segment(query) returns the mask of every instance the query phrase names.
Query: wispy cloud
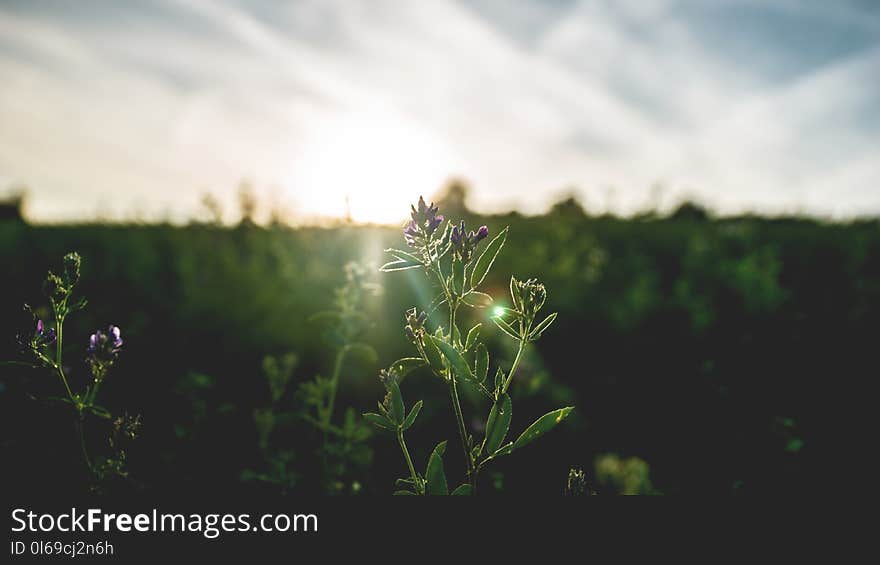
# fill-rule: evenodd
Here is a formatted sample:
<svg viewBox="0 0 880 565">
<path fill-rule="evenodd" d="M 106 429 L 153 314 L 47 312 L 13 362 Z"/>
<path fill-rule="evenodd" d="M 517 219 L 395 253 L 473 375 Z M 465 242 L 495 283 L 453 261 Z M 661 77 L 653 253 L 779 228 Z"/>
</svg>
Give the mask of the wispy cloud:
<svg viewBox="0 0 880 565">
<path fill-rule="evenodd" d="M 488 211 L 512 206 L 539 211 L 562 191 L 577 186 L 590 205 L 604 205 L 608 186 L 616 189 L 615 205 L 625 212 L 645 205 L 651 185 L 661 181 L 671 192 L 696 194 L 723 210 L 803 210 L 823 214 L 880 213 L 880 82 L 880 12 L 868 3 L 842 3 L 726 1 L 708 4 L 682 0 L 511 2 L 496 0 L 246 2 L 233 1 L 91 2 L 86 4 L 11 2 L 0 8 L 0 176 L 32 187 L 32 215 L 45 219 L 92 216 L 96 211 L 125 215 L 136 206 L 153 214 L 191 215 L 204 189 L 230 195 L 242 177 L 279 190 L 304 214 L 341 211 L 345 193 L 359 206 L 389 178 L 404 192 L 432 192 L 448 175 L 464 176 L 475 184 L 474 203 Z"/>
</svg>

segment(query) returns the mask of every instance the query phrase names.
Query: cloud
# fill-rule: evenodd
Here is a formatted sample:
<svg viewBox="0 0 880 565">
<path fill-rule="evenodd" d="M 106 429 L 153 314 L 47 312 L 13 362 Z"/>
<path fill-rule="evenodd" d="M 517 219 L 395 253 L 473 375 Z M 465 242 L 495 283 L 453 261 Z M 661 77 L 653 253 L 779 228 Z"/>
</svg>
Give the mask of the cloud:
<svg viewBox="0 0 880 565">
<path fill-rule="evenodd" d="M 474 204 L 489 211 L 515 205 L 540 211 L 562 190 L 576 185 L 591 205 L 601 204 L 608 187 L 616 187 L 616 205 L 625 212 L 640 208 L 657 180 L 674 191 L 696 193 L 726 211 L 798 209 L 836 215 L 880 212 L 879 85 L 867 79 L 880 71 L 880 12 L 858 4 L 732 2 L 700 3 L 682 0 L 511 2 L 488 0 L 266 2 L 168 2 L 90 3 L 72 10 L 64 4 L 11 3 L 0 10 L 0 176 L 33 186 L 32 215 L 46 220 L 88 216 L 99 210 L 125 215 L 136 205 L 152 214 L 191 215 L 203 189 L 231 196 L 239 179 L 250 178 L 259 186 L 282 185 L 303 214 L 341 210 L 342 192 L 364 195 L 379 183 L 384 171 L 414 192 L 430 192 L 448 175 L 463 175 L 475 184 Z M 362 164 L 345 175 L 321 173 L 353 160 L 352 143 L 371 145 Z M 364 182 L 336 190 L 321 183 L 348 182 L 359 171 Z"/>
</svg>

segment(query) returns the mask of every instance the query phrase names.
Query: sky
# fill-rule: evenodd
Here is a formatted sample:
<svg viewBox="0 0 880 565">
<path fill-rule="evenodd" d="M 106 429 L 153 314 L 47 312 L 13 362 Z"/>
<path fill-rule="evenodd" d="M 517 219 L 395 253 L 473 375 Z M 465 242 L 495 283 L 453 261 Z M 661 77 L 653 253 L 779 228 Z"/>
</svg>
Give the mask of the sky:
<svg viewBox="0 0 880 565">
<path fill-rule="evenodd" d="M 576 194 L 588 209 L 628 214 L 654 206 L 669 208 L 684 198 L 695 198 L 719 212 L 805 213 L 836 218 L 880 214 L 880 3 L 872 1 L 658 0 L 609 1 L 549 0 L 304 0 L 292 2 L 246 0 L 86 0 L 80 1 L 0 0 L 0 195 L 27 186 L 29 219 L 47 222 L 95 219 L 182 221 L 203 214 L 202 196 L 209 191 L 221 201 L 231 222 L 238 186 L 246 180 L 264 204 L 303 220 L 350 215 L 357 221 L 398 222 L 419 194 L 433 195 L 452 177 L 471 184 L 470 206 L 482 211 L 540 213 L 564 195 Z"/>
</svg>

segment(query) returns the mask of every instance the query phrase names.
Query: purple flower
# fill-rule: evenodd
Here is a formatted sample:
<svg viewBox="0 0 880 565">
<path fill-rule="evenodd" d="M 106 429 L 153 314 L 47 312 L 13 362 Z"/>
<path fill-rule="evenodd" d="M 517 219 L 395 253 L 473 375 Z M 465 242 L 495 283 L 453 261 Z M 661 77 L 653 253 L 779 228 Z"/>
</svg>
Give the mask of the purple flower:
<svg viewBox="0 0 880 565">
<path fill-rule="evenodd" d="M 462 246 L 465 230 L 465 224 L 463 220 L 460 222 L 460 226 L 454 226 L 452 230 L 450 238 L 452 242 L 456 249 L 460 249 Z"/>
<path fill-rule="evenodd" d="M 416 244 L 416 239 L 418 235 L 418 230 L 417 226 L 414 221 L 410 221 L 407 225 L 404 230 L 404 236 L 407 243 L 410 247 L 414 247 Z"/>
<path fill-rule="evenodd" d="M 110 325 L 109 331 L 113 339 L 113 346 L 117 349 L 121 347 L 123 343 L 120 336 L 121 335 L 121 331 L 119 327 Z"/>
<path fill-rule="evenodd" d="M 467 261 L 478 244 L 490 234 L 487 226 L 481 226 L 475 233 L 472 229 L 468 234 L 465 227 L 465 223 L 462 219 L 459 226 L 454 226 L 451 233 L 450 238 L 456 253 L 462 260 Z"/>
<path fill-rule="evenodd" d="M 89 338 L 89 346 L 87 350 L 88 354 L 86 360 L 92 371 L 94 378 L 99 381 L 104 378 L 108 369 L 111 367 L 116 360 L 123 344 L 120 328 L 111 324 L 106 332 L 97 329 Z"/>
<path fill-rule="evenodd" d="M 417 206 L 411 206 L 411 220 L 406 225 L 404 229 L 404 236 L 408 245 L 412 247 L 416 247 L 420 244 L 424 244 L 430 235 L 434 233 L 439 226 L 443 223 L 444 217 L 438 214 L 439 209 L 433 202 L 429 205 L 426 204 L 423 197 L 420 197 Z"/>
<path fill-rule="evenodd" d="M 444 219 L 444 215 L 437 215 L 430 219 L 429 218 L 426 228 L 427 233 L 429 234 L 433 233 L 436 229 L 438 227 L 443 223 Z"/>
<path fill-rule="evenodd" d="M 42 320 L 38 318 L 36 325 L 36 330 L 33 337 L 33 342 L 34 346 L 39 347 L 49 345 L 55 342 L 56 338 L 56 333 L 54 329 L 50 329 L 46 330 Z"/>
<path fill-rule="evenodd" d="M 436 216 L 439 210 L 439 208 L 432 202 L 430 206 L 426 205 L 424 198 L 420 196 L 418 204 L 418 208 L 411 206 L 411 216 L 413 221 L 419 225 L 423 225 Z"/>
</svg>

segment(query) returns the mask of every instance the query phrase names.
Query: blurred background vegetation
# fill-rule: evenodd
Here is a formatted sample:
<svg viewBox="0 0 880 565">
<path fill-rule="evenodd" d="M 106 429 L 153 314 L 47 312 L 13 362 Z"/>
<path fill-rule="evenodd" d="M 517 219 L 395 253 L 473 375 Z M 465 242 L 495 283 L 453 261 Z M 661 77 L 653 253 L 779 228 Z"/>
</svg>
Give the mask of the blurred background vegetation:
<svg viewBox="0 0 880 565">
<path fill-rule="evenodd" d="M 561 312 L 555 326 L 530 352 L 516 378 L 517 420 L 525 423 L 563 402 L 577 405 L 575 416 L 541 443 L 499 463 L 483 491 L 561 494 L 570 467 L 585 468 L 590 489 L 598 492 L 727 493 L 809 492 L 829 488 L 830 471 L 847 452 L 837 417 L 856 383 L 873 376 L 880 305 L 880 221 L 860 219 L 838 224 L 800 217 L 717 217 L 691 202 L 668 214 L 647 213 L 629 218 L 591 214 L 574 200 L 561 201 L 544 216 L 501 215 L 476 217 L 466 208 L 464 187 L 454 185 L 439 202 L 445 217 L 487 224 L 493 233 L 510 224 L 510 237 L 487 286 L 503 306 L 508 276 L 539 277 L 549 286 L 548 310 Z M 360 339 L 379 354 L 350 356 L 342 368 L 334 418 L 361 447 L 341 446 L 346 464 L 328 475 L 321 435 L 302 415 L 308 403 L 302 384 L 333 371 L 335 349 L 312 315 L 333 307 L 350 261 L 380 265 L 383 247 L 402 245 L 399 228 L 348 224 L 292 228 L 276 222 L 261 226 L 249 220 L 247 197 L 242 200 L 242 221 L 234 227 L 206 221 L 187 225 L 28 225 L 7 207 L 0 220 L 0 256 L 4 267 L 0 313 L 0 359 L 16 358 L 21 304 L 43 305 L 39 288 L 48 267 L 57 268 L 64 253 L 75 249 L 84 256 L 80 293 L 91 301 L 84 312 L 70 318 L 65 331 L 71 380 L 86 379 L 83 357 L 90 332 L 111 323 L 121 326 L 126 345 L 117 367 L 103 387 L 106 403 L 143 416 L 143 435 L 127 452 L 132 488 L 177 491 L 200 489 L 267 489 L 281 492 L 390 493 L 405 468 L 392 440 L 344 419 L 371 410 L 382 395 L 377 370 L 410 353 L 402 331 L 404 309 L 429 301 L 421 275 L 411 271 L 374 277 L 384 292 L 366 295 L 360 305 L 366 329 Z M 30 397 L 57 393 L 57 383 L 42 373 L 4 368 L 0 374 L 0 440 L 5 480 L 34 485 L 76 480 L 77 470 L 69 420 Z M 408 437 L 416 460 L 425 461 L 433 444 L 456 436 L 444 388 L 426 374 L 412 373 L 403 390 L 409 402 L 425 399 L 422 415 Z M 510 363 L 512 346 L 489 324 L 482 326 L 490 344 Z M 475 394 L 467 402 L 465 414 L 486 411 Z M 452 449 L 446 472 L 462 468 Z"/>
</svg>

